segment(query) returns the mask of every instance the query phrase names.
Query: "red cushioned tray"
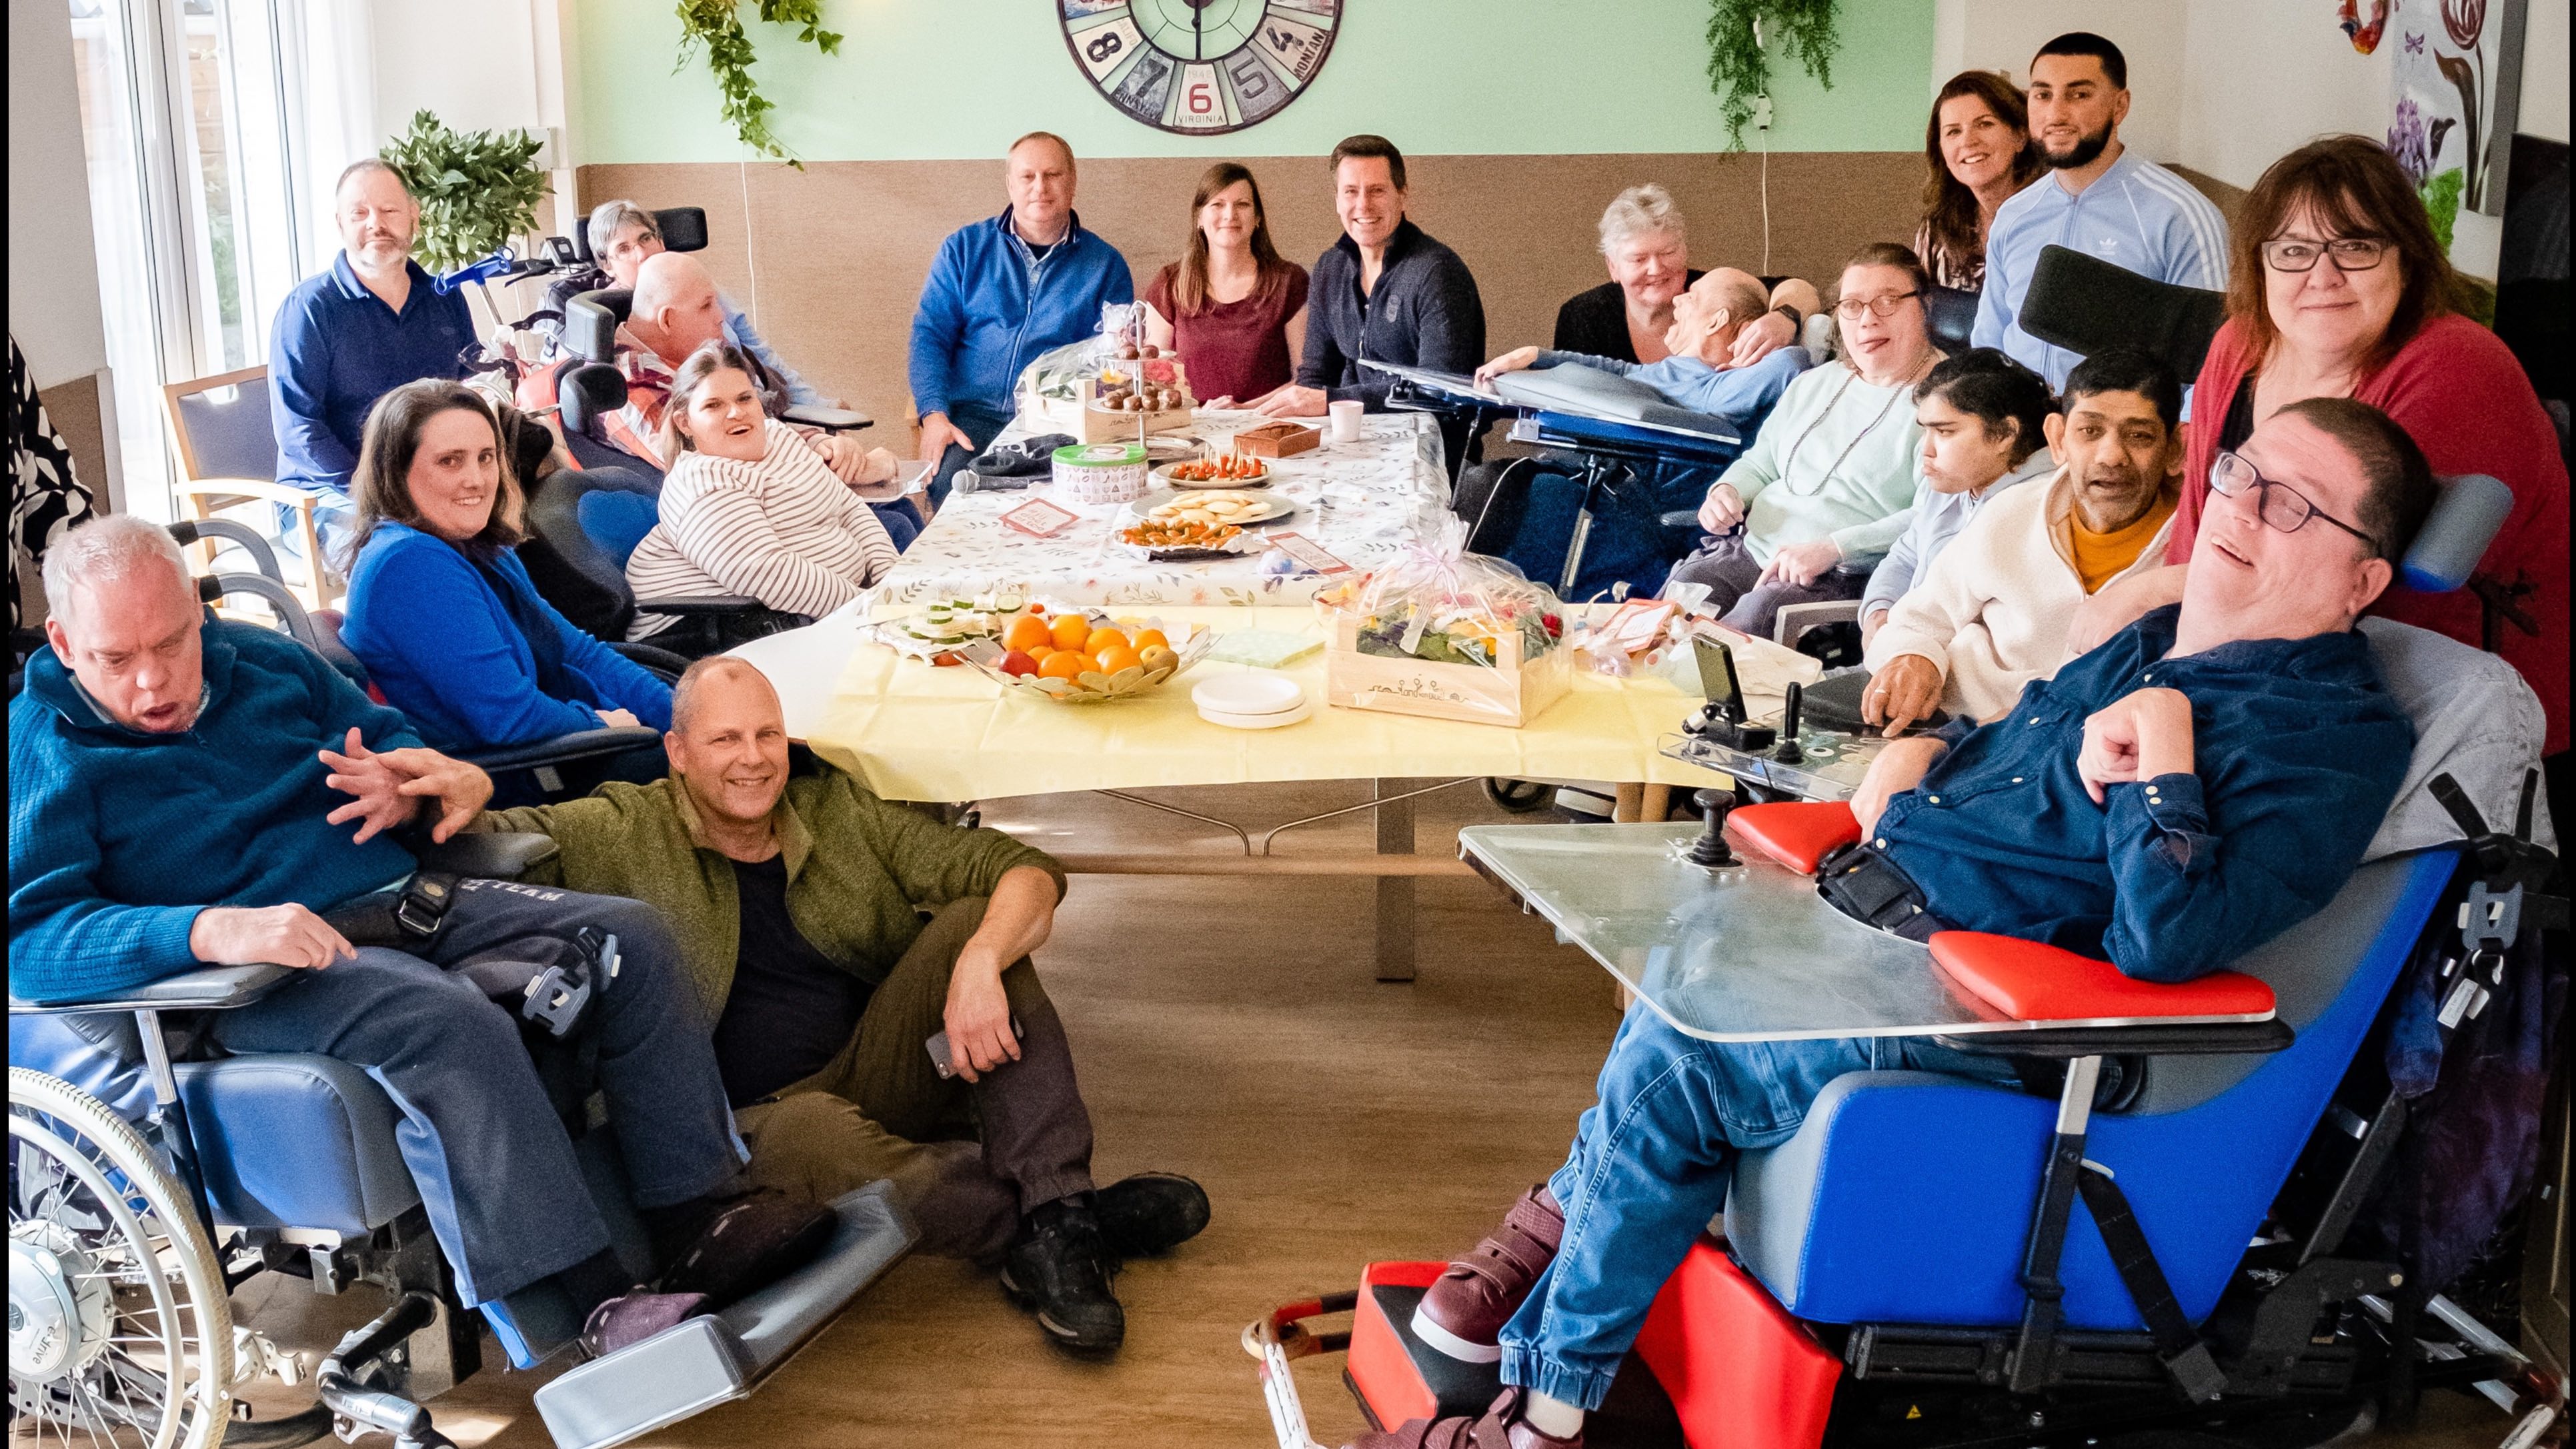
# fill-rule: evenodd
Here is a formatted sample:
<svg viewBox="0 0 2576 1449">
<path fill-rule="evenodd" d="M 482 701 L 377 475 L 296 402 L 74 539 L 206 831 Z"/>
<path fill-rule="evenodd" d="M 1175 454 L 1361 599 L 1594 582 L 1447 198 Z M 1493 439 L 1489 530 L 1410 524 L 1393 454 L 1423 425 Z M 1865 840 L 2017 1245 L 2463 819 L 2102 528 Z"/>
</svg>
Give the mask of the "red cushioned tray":
<svg viewBox="0 0 2576 1449">
<path fill-rule="evenodd" d="M 1843 802 L 1781 802 L 1738 807 L 1727 814 L 1727 823 L 1745 842 L 1800 873 L 1813 875 L 1822 856 L 1839 846 L 1858 841 L 1861 832 L 1849 805 Z"/>
<path fill-rule="evenodd" d="M 2276 1009 L 2272 988 L 2254 977 L 2224 969 L 2182 984 L 2144 982 L 2123 975 L 2114 965 L 2049 945 L 1985 933 L 1946 930 L 1930 937 L 1931 956 L 1954 982 L 1984 1004 L 2013 1020 L 2034 1021 L 2148 1018 L 2270 1018 Z"/>
</svg>

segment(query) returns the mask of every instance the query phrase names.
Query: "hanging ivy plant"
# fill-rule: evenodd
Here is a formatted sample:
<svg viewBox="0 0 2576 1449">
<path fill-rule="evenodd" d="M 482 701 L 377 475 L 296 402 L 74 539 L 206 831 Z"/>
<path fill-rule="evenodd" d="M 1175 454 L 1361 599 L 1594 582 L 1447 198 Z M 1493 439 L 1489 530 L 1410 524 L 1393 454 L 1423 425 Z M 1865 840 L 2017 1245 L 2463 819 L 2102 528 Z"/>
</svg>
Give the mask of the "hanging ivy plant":
<svg viewBox="0 0 2576 1449">
<path fill-rule="evenodd" d="M 1783 52 L 1798 60 L 1823 88 L 1831 89 L 1830 62 L 1839 45 L 1835 0 L 1712 0 L 1706 34 L 1709 53 L 1707 72 L 1711 89 L 1721 100 L 1721 117 L 1727 127 L 1730 146 L 1741 150 L 1744 127 L 1754 119 L 1756 98 L 1769 94 L 1769 53 Z"/>
<path fill-rule="evenodd" d="M 421 215 L 414 256 L 428 270 L 441 273 L 477 261 L 535 229 L 535 203 L 550 190 L 547 176 L 534 162 L 543 141 L 525 130 L 455 132 L 426 109 L 415 112 L 409 131 L 386 146 L 379 155 L 401 175 L 419 204 Z"/>
<path fill-rule="evenodd" d="M 801 169 L 801 162 L 785 149 L 770 129 L 768 115 L 776 106 L 760 93 L 749 71 L 756 54 L 738 13 L 742 0 L 679 0 L 677 11 L 683 31 L 677 64 L 685 66 L 701 46 L 722 95 L 722 113 L 744 145 Z M 821 27 L 820 0 L 756 0 L 760 21 L 801 26 L 798 41 L 814 45 L 824 55 L 837 55 L 842 36 Z"/>
</svg>

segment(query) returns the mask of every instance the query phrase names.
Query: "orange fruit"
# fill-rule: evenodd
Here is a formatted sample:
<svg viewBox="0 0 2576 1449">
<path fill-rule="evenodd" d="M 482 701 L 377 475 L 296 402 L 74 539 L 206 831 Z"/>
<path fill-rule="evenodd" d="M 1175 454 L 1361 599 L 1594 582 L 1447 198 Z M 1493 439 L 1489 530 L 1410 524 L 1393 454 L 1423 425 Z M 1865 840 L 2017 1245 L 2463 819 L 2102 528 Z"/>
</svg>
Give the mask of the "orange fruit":
<svg viewBox="0 0 2576 1449">
<path fill-rule="evenodd" d="M 1073 680 L 1094 667 L 1090 658 L 1069 649 L 1052 652 L 1040 661 L 1038 671 L 1040 677 L 1069 680 Z"/>
<path fill-rule="evenodd" d="M 1130 642 L 1132 647 L 1140 652 L 1150 647 L 1169 647 L 1169 642 L 1162 630 L 1148 627 L 1137 631 Z"/>
<path fill-rule="evenodd" d="M 1082 647 L 1086 652 L 1097 656 L 1105 649 L 1112 647 L 1128 647 L 1128 637 L 1117 628 L 1104 626 L 1090 632 Z"/>
<path fill-rule="evenodd" d="M 1024 615 L 1012 621 L 1005 632 L 1003 641 L 1007 649 L 1026 652 L 1039 645 L 1052 644 L 1052 636 L 1047 620 L 1031 615 Z"/>
<path fill-rule="evenodd" d="M 1042 663 L 1044 659 L 1056 651 L 1050 642 L 1039 642 L 1028 646 L 1018 652 L 1025 653 L 1033 660 Z"/>
<path fill-rule="evenodd" d="M 1140 667 L 1141 661 L 1138 651 L 1123 645 L 1112 645 L 1100 651 L 1096 657 L 1100 672 L 1114 676 L 1123 670 Z"/>
<path fill-rule="evenodd" d="M 1051 633 L 1055 646 L 1062 650 L 1082 650 L 1092 631 L 1088 619 L 1076 614 L 1068 614 L 1053 621 Z"/>
</svg>

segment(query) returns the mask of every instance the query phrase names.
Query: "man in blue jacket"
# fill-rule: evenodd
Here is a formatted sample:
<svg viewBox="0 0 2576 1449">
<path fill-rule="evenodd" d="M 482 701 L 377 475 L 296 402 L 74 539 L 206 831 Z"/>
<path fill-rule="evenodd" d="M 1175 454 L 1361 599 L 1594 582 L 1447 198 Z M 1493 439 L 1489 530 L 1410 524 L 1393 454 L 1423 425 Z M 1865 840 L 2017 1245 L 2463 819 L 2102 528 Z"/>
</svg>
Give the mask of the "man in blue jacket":
<svg viewBox="0 0 2576 1449">
<path fill-rule="evenodd" d="M 2436 496 L 2427 462 L 2406 433 L 2377 410 L 2347 398 L 2294 402 L 2266 420 L 2221 470 L 2182 604 L 2154 611 L 2025 694 L 1999 722 L 1967 722 L 1883 752 L 1851 804 L 1865 838 L 1819 877 L 1827 899 L 1868 924 L 1918 941 L 1946 927 L 2011 935 L 2105 958 L 2136 979 L 2183 982 L 2219 968 L 2324 908 L 2353 871 L 2391 804 L 2413 751 L 2413 731 L 2354 623 L 2386 586 Z M 1581 1449 L 1585 1416 L 1600 1405 L 1659 1288 L 1726 1200 L 1739 1154 L 1791 1139 L 1824 1086 L 1848 1072 L 1906 1069 L 2001 1078 L 2000 1059 L 1954 1052 L 1921 1038 L 1714 1043 L 1685 1035 L 1640 1003 L 1622 1023 L 1564 1168 L 1516 1202 L 1499 1229 L 1434 1283 L 1412 1322 L 1422 1339 L 1454 1357 L 1500 1363 L 1505 1392 L 1482 1417 L 1434 1430 L 1419 1421 L 1359 1441 L 1360 1449 Z"/>
<path fill-rule="evenodd" d="M 461 354 L 478 343 L 474 322 L 462 291 L 437 294 L 431 274 L 410 259 L 420 212 L 402 177 L 387 163 L 369 157 L 346 168 L 335 192 L 335 215 L 344 246 L 328 270 L 299 284 L 281 304 L 272 330 L 269 369 L 272 422 L 278 449 L 278 481 L 323 491 L 322 513 L 337 531 L 348 511 L 347 495 L 367 417 L 379 396 L 404 383 L 424 378 L 460 379 L 467 374 Z"/>
<path fill-rule="evenodd" d="M 549 1280 L 586 1315 L 589 1348 L 609 1352 L 776 1279 L 819 1252 L 835 1219 L 815 1205 L 749 1189 L 706 1023 L 694 1005 L 670 928 L 649 906 L 488 880 L 460 880 L 431 931 L 389 922 L 415 862 L 389 832 L 417 821 L 442 841 L 472 820 L 492 791 L 482 770 L 423 749 L 399 713 L 375 704 L 319 656 L 272 630 L 206 619 L 174 541 L 134 515 L 110 515 L 68 533 L 45 557 L 49 648 L 31 657 L 9 727 L 9 958 L 12 996 L 48 1003 L 101 999 L 208 965 L 280 964 L 299 976 L 251 1004 L 211 1016 L 212 1041 L 231 1053 L 316 1052 L 350 1062 L 380 1082 L 405 1120 L 396 1138 L 465 1303 L 486 1303 Z M 587 926 L 618 937 L 620 969 L 594 995 L 597 1076 L 662 1272 L 650 1291 L 633 1291 L 513 1017 L 455 966 L 539 938 L 569 941 Z"/>
<path fill-rule="evenodd" d="M 954 473 L 992 442 L 1014 415 L 1013 388 L 1022 369 L 1047 350 L 1097 333 L 1102 305 L 1134 301 L 1132 278 L 1123 256 L 1106 241 L 1082 228 L 1074 209 L 1077 168 L 1069 144 L 1051 133 L 1033 132 L 1012 144 L 1005 165 L 1010 206 L 1000 215 L 961 228 L 945 239 L 928 275 L 913 325 L 908 378 L 919 425 L 919 456 L 940 460 L 929 490 L 934 506 L 946 499 Z"/>
</svg>

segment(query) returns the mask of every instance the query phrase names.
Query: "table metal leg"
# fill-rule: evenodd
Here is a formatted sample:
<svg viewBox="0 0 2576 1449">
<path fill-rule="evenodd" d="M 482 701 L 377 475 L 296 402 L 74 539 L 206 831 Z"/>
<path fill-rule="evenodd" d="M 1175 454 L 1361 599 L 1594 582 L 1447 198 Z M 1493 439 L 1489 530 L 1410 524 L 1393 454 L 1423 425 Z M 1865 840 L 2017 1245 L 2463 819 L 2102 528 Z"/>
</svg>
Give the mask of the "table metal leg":
<svg viewBox="0 0 2576 1449">
<path fill-rule="evenodd" d="M 1387 876 L 1375 881 L 1375 940 L 1376 980 L 1408 983 L 1416 978 L 1415 885 L 1413 878 Z M 1415 848 L 1415 808 L 1404 780 L 1374 779 L 1372 796 L 1379 802 L 1375 809 L 1377 854 L 1383 855 L 1411 855 Z"/>
</svg>

